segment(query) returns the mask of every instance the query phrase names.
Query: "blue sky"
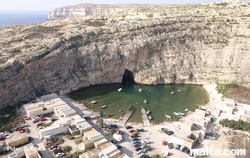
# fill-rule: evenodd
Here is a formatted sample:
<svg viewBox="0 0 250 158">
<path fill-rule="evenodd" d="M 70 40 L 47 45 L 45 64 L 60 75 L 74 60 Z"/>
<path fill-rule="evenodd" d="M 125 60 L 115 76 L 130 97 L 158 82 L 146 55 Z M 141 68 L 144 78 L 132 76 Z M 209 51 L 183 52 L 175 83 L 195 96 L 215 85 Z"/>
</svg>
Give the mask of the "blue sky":
<svg viewBox="0 0 250 158">
<path fill-rule="evenodd" d="M 221 0 L 136 0 L 138 1 L 132 0 L 125 0 L 127 1 L 119 0 L 0 0 L 0 11 L 7 10 L 13 10 L 19 11 L 17 10 L 24 11 L 22 10 L 29 11 L 50 11 L 56 8 L 64 7 L 65 6 L 74 5 L 82 3 L 86 3 L 105 4 L 155 4 L 190 4 L 194 3 L 211 2 L 218 2 Z"/>
</svg>

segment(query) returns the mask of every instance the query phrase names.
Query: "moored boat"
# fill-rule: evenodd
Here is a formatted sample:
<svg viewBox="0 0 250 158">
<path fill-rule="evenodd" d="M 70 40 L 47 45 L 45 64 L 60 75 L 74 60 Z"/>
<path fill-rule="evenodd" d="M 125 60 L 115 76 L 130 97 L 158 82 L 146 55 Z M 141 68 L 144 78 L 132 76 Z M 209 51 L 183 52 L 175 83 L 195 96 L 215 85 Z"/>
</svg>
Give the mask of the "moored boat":
<svg viewBox="0 0 250 158">
<path fill-rule="evenodd" d="M 178 89 L 178 90 L 176 91 L 181 92 L 183 91 Z"/>
<path fill-rule="evenodd" d="M 185 109 L 186 114 L 189 110 L 190 109 Z"/>
<path fill-rule="evenodd" d="M 179 113 L 175 112 L 173 112 L 174 115 L 179 116 Z"/>
<path fill-rule="evenodd" d="M 179 116 L 185 116 L 185 114 L 180 112 L 178 112 Z"/>
<path fill-rule="evenodd" d="M 152 116 L 149 115 L 148 118 L 150 120 L 152 120 Z"/>
<path fill-rule="evenodd" d="M 93 100 L 89 102 L 92 104 L 94 104 L 98 102 L 94 100 Z"/>
<path fill-rule="evenodd" d="M 144 98 L 144 103 L 147 104 L 149 102 L 145 99 Z"/>
<path fill-rule="evenodd" d="M 108 106 L 104 105 L 100 107 L 103 109 L 107 107 Z"/>
<path fill-rule="evenodd" d="M 170 117 L 169 115 L 165 114 L 165 117 L 169 119 L 171 119 L 171 115 Z"/>
<path fill-rule="evenodd" d="M 174 93 L 174 91 L 173 91 L 169 94 L 173 95 Z"/>
<path fill-rule="evenodd" d="M 122 88 L 120 88 L 119 87 L 118 92 L 122 91 Z"/>
<path fill-rule="evenodd" d="M 143 89 L 139 88 L 139 92 L 142 92 L 142 90 Z"/>
<path fill-rule="evenodd" d="M 147 109 L 146 112 L 147 115 L 150 114 L 150 110 Z"/>
</svg>

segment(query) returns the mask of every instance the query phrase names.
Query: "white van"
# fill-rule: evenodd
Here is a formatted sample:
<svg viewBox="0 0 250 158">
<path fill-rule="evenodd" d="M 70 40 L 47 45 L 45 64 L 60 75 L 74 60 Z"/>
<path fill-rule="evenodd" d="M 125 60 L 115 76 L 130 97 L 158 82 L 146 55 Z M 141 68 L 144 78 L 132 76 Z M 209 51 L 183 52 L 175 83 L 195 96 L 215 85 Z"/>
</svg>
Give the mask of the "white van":
<svg viewBox="0 0 250 158">
<path fill-rule="evenodd" d="M 44 138 L 45 140 L 49 140 L 53 138 L 53 136 L 51 135 L 48 135 L 44 136 Z"/>
</svg>

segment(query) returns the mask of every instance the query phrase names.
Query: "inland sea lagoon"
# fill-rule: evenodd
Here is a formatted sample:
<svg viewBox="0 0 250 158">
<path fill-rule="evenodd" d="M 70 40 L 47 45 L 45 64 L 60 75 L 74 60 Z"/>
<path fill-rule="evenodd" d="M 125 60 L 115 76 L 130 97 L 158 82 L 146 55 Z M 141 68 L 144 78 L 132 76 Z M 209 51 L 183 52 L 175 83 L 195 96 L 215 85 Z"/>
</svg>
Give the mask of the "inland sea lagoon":
<svg viewBox="0 0 250 158">
<path fill-rule="evenodd" d="M 174 116 L 173 112 L 179 112 L 184 113 L 186 109 L 193 110 L 199 106 L 206 104 L 209 100 L 209 95 L 205 89 L 201 86 L 195 85 L 187 85 L 183 84 L 177 85 L 141 85 L 135 84 L 127 86 L 120 84 L 109 84 L 105 85 L 98 85 L 89 87 L 73 92 L 69 94 L 70 98 L 76 101 L 82 102 L 89 105 L 91 109 L 98 112 L 101 111 L 105 114 L 117 119 L 121 116 L 123 116 L 127 110 L 131 105 L 136 109 L 129 121 L 138 123 L 142 122 L 141 115 L 141 106 L 151 111 L 152 121 L 154 123 L 159 123 L 167 120 L 165 114 L 172 116 Z M 97 101 L 96 105 L 89 103 L 93 100 Z M 119 87 L 123 89 L 119 93 L 118 91 Z M 102 109 L 102 105 L 106 105 L 106 108 Z M 147 103 L 144 102 L 146 99 Z"/>
</svg>

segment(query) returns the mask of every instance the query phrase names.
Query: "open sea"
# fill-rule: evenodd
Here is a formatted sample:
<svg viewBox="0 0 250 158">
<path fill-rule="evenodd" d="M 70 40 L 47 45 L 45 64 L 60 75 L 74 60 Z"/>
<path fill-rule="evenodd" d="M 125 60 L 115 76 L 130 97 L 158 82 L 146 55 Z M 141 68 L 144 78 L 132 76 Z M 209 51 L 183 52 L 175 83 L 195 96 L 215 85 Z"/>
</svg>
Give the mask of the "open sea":
<svg viewBox="0 0 250 158">
<path fill-rule="evenodd" d="M 39 23 L 47 21 L 47 16 L 49 12 L 50 11 L 0 11 L 0 27 L 3 26 L 7 26 L 28 24 L 32 24 Z"/>
</svg>

